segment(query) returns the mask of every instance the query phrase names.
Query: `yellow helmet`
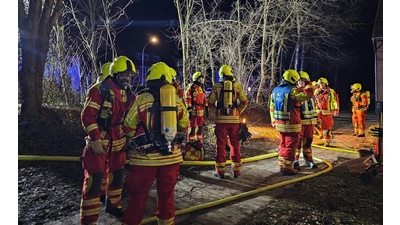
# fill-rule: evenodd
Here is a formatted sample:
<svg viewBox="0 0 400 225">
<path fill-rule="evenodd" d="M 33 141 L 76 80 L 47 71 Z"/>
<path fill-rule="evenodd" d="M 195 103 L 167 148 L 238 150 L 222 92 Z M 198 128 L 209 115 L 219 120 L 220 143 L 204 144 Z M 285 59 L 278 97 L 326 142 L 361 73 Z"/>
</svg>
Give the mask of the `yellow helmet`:
<svg viewBox="0 0 400 225">
<path fill-rule="evenodd" d="M 227 65 L 224 65 L 220 67 L 219 72 L 219 77 L 222 79 L 224 76 L 233 77 L 232 69 L 231 67 Z"/>
<path fill-rule="evenodd" d="M 106 62 L 108 63 L 103 64 L 101 70 L 101 74 L 98 78 L 97 81 L 99 82 L 103 80 L 105 80 L 105 79 L 110 73 L 110 66 L 112 63 L 110 62 Z"/>
<path fill-rule="evenodd" d="M 118 83 L 121 87 L 125 89 L 130 85 L 133 74 L 137 72 L 134 64 L 128 57 L 124 56 L 117 56 L 113 61 L 110 66 L 110 76 L 114 78 L 116 83 Z M 128 75 L 128 77 L 122 76 L 119 75 L 123 74 Z"/>
<path fill-rule="evenodd" d="M 171 67 L 169 67 L 169 73 L 170 73 L 172 77 L 172 81 L 175 82 L 177 82 L 176 76 L 177 74 L 175 70 Z"/>
<path fill-rule="evenodd" d="M 359 83 L 353 83 L 355 84 L 351 85 L 351 89 L 352 89 L 356 91 L 361 91 L 362 87 L 363 86 Z"/>
<path fill-rule="evenodd" d="M 195 81 L 200 77 L 202 77 L 202 76 L 201 72 L 195 72 L 192 76 L 192 80 Z"/>
<path fill-rule="evenodd" d="M 295 84 L 299 79 L 300 81 L 300 76 L 298 72 L 296 70 L 288 69 L 290 70 L 286 70 L 283 75 L 283 80 L 284 80 L 292 84 Z"/>
<path fill-rule="evenodd" d="M 317 84 L 323 83 L 327 85 L 329 84 L 327 79 L 323 77 L 321 77 L 317 82 Z"/>
<path fill-rule="evenodd" d="M 152 80 L 159 80 L 163 78 L 169 83 L 172 83 L 172 79 L 173 75 L 172 76 L 173 71 L 171 70 L 172 68 L 167 65 L 167 64 L 163 62 L 159 62 L 154 64 L 148 69 L 146 76 L 146 82 Z"/>
<path fill-rule="evenodd" d="M 310 79 L 309 74 L 308 73 L 304 71 L 300 71 L 299 74 L 301 79 L 305 79 L 309 81 Z"/>
<path fill-rule="evenodd" d="M 121 73 L 127 71 L 131 71 L 135 73 L 137 72 L 134 64 L 128 57 L 124 56 L 117 56 L 113 61 L 110 66 L 110 75 L 113 76 L 116 74 Z"/>
</svg>

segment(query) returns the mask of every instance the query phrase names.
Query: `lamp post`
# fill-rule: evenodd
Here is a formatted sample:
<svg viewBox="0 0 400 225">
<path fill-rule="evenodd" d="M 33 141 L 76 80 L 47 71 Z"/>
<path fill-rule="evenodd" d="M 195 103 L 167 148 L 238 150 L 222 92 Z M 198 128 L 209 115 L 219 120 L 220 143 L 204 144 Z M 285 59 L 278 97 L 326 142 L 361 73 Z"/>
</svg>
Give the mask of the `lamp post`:
<svg viewBox="0 0 400 225">
<path fill-rule="evenodd" d="M 143 86 L 145 78 L 144 73 L 145 75 L 144 64 L 144 53 L 146 46 L 150 43 L 156 43 L 158 41 L 157 37 L 152 37 L 144 46 L 142 52 L 142 63 L 141 70 L 142 74 L 141 78 L 142 77 L 141 83 Z"/>
</svg>

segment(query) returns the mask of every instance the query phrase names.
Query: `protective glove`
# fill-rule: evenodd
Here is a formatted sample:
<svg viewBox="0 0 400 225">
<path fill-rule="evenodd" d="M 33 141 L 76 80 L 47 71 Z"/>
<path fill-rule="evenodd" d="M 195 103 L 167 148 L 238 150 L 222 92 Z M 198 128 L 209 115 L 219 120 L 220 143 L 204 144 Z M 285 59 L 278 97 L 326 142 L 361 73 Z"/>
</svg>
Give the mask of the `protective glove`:
<svg viewBox="0 0 400 225">
<path fill-rule="evenodd" d="M 93 152 L 97 155 L 101 155 L 106 153 L 106 147 L 102 141 L 101 139 L 97 139 L 99 140 L 92 141 L 92 146 Z"/>
<path fill-rule="evenodd" d="M 337 117 L 339 115 L 339 111 L 338 110 L 334 110 L 334 117 Z"/>
<path fill-rule="evenodd" d="M 252 135 L 248 130 L 248 128 L 246 124 L 240 124 L 239 135 L 240 139 L 242 142 L 242 144 L 250 139 Z"/>
<path fill-rule="evenodd" d="M 207 105 L 205 108 L 205 118 L 208 118 L 209 116 L 209 109 Z"/>
</svg>

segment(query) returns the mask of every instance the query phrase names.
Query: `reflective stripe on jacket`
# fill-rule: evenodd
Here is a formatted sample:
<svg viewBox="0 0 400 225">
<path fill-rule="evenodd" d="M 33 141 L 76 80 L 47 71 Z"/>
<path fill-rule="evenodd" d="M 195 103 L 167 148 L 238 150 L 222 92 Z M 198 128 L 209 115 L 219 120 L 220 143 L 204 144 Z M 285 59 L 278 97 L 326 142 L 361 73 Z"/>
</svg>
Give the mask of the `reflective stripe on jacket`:
<svg viewBox="0 0 400 225">
<path fill-rule="evenodd" d="M 317 124 L 317 118 L 318 116 L 314 102 L 315 101 L 314 96 L 313 98 L 307 101 L 302 103 L 300 107 L 301 117 L 301 124 L 304 125 Z"/>
</svg>

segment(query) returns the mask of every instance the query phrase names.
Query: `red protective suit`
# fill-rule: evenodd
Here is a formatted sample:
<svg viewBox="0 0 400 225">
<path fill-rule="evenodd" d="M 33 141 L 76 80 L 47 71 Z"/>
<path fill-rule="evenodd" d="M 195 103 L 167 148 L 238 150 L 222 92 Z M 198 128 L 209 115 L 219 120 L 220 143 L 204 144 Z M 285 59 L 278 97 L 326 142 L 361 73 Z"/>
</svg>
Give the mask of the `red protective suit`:
<svg viewBox="0 0 400 225">
<path fill-rule="evenodd" d="M 109 173 L 110 180 L 107 186 L 107 208 L 120 208 L 121 195 L 123 184 L 123 172 L 126 155 L 124 151 L 121 151 L 125 144 L 126 140 L 122 130 L 122 123 L 129 108 L 132 104 L 135 98 L 133 94 L 129 91 L 124 90 L 110 78 L 103 81 L 110 89 L 103 102 L 100 90 L 101 83 L 96 84 L 90 88 L 87 94 L 85 106 L 81 114 L 81 119 L 82 125 L 87 133 L 87 144 L 83 150 L 82 157 L 82 165 L 84 172 L 84 179 L 82 191 L 82 196 L 80 208 L 80 220 L 81 224 L 96 223 L 99 217 L 100 197 L 102 186 L 102 180 L 107 178 L 105 174 Z M 92 141 L 102 139 L 108 150 L 104 155 L 95 155 L 92 148 Z M 103 120 L 96 120 L 97 116 L 105 118 Z"/>
<path fill-rule="evenodd" d="M 245 93 L 241 85 L 237 82 L 233 82 L 233 88 L 232 101 L 237 103 L 230 109 L 229 114 L 224 114 L 223 105 L 223 97 L 221 94 L 221 90 L 223 87 L 223 83 L 219 82 L 214 85 L 211 91 L 209 99 L 209 109 L 216 114 L 215 123 L 215 134 L 217 139 L 216 144 L 217 151 L 216 155 L 215 170 L 214 172 L 221 177 L 224 177 L 226 172 L 226 153 L 227 137 L 228 135 L 231 144 L 230 149 L 230 157 L 232 170 L 234 177 L 238 177 L 242 166 L 239 139 L 239 130 L 240 116 L 247 107 L 248 105 L 248 101 Z"/>
<path fill-rule="evenodd" d="M 300 139 L 298 147 L 296 151 L 295 158 L 297 160 L 299 160 L 301 151 L 303 155 L 307 167 L 315 167 L 314 165 L 311 145 L 313 141 L 313 135 L 315 127 L 314 127 L 317 122 L 317 114 L 314 102 L 315 102 L 314 98 L 309 100 L 301 103 L 300 110 L 302 128 L 300 134 Z"/>
<path fill-rule="evenodd" d="M 206 112 L 208 106 L 206 93 L 201 84 L 195 81 L 195 82 L 187 87 L 185 94 L 185 102 L 190 116 L 190 122 L 188 132 L 188 138 L 189 142 L 192 141 L 198 141 L 202 143 L 202 134 L 205 118 Z"/>
<path fill-rule="evenodd" d="M 293 175 L 298 172 L 294 169 L 295 153 L 299 143 L 299 137 L 302 127 L 300 113 L 300 103 L 311 99 L 313 95 L 313 88 L 310 81 L 305 88 L 295 88 L 294 85 L 287 82 L 282 82 L 280 85 L 274 88 L 270 97 L 270 112 L 271 122 L 278 132 L 280 140 L 279 149 L 278 164 L 282 175 Z"/>
<path fill-rule="evenodd" d="M 353 135 L 356 136 L 365 136 L 366 124 L 366 112 L 368 108 L 368 97 L 366 93 L 362 91 L 354 91 L 352 95 L 350 99 L 350 100 L 352 104 L 352 121 L 354 129 L 354 131 Z"/>
<path fill-rule="evenodd" d="M 131 142 L 132 138 L 139 143 L 134 149 L 131 149 L 129 156 L 129 162 L 131 170 L 128 178 L 129 196 L 129 200 L 127 208 L 122 219 L 123 224 L 134 225 L 138 225 L 142 221 L 144 213 L 146 200 L 151 187 L 156 178 L 157 184 L 157 206 L 156 215 L 158 220 L 158 224 L 174 224 L 175 213 L 174 188 L 178 179 L 180 165 L 183 161 L 180 144 L 172 144 L 171 149 L 171 154 L 166 154 L 161 149 L 161 142 L 157 147 L 149 138 L 144 141 L 139 141 L 140 137 L 148 132 L 155 132 L 156 127 L 157 113 L 150 117 L 150 111 L 156 98 L 151 94 L 159 91 L 160 87 L 153 87 L 149 92 L 141 93 L 129 111 L 124 123 L 124 130 L 127 135 L 127 140 Z M 181 98 L 177 95 L 175 98 L 178 109 L 177 114 L 177 126 L 179 133 L 186 130 L 189 122 L 187 110 Z"/>
<path fill-rule="evenodd" d="M 322 134 L 322 138 L 324 142 L 325 146 L 327 146 L 330 144 L 332 137 L 332 128 L 334 124 L 334 120 L 333 117 L 339 115 L 339 98 L 336 92 L 331 88 L 325 85 L 325 88 L 318 88 L 315 92 L 316 105 L 318 116 L 318 118 L 321 122 L 321 126 L 318 131 L 318 133 Z"/>
</svg>

